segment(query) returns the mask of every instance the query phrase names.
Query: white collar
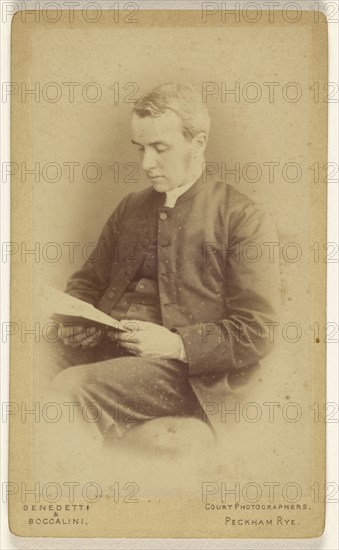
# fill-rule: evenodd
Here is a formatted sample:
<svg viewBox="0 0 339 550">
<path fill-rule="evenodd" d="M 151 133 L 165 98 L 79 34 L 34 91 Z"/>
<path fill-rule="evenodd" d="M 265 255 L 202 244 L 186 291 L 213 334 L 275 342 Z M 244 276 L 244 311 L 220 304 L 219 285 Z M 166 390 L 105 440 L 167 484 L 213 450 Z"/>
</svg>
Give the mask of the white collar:
<svg viewBox="0 0 339 550">
<path fill-rule="evenodd" d="M 193 182 L 174 188 L 166 192 L 166 197 L 164 206 L 171 208 L 174 208 L 175 205 L 179 196 L 180 196 L 191 187 L 193 186 L 193 185 L 197 180 L 196 178 Z"/>
</svg>

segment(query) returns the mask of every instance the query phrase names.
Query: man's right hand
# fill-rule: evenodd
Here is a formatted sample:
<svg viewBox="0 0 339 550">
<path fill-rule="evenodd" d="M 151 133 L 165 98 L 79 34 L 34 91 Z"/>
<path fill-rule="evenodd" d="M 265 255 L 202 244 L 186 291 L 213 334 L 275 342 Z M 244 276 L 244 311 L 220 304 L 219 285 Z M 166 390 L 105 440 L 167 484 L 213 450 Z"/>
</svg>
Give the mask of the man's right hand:
<svg viewBox="0 0 339 550">
<path fill-rule="evenodd" d="M 102 335 L 102 330 L 92 325 L 90 326 L 86 326 L 78 324 L 67 324 L 60 323 L 61 333 L 60 337 L 65 345 L 74 348 L 87 349 L 92 348 L 96 346 L 100 340 Z"/>
</svg>

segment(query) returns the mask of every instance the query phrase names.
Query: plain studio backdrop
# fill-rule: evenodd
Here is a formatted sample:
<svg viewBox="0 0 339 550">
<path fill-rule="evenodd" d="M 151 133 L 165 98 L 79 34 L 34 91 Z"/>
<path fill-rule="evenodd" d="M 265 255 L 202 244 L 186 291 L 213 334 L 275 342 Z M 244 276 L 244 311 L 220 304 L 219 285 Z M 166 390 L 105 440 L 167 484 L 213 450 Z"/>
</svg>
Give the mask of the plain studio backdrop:
<svg viewBox="0 0 339 550">
<path fill-rule="evenodd" d="M 288 422 L 279 413 L 272 424 L 268 419 L 268 408 L 262 407 L 262 420 L 232 426 L 232 446 L 227 434 L 228 452 L 234 457 L 233 468 L 246 477 L 246 469 L 271 479 L 296 480 L 300 485 L 312 483 L 313 419 L 308 407 L 314 400 L 310 355 L 313 334 L 307 329 L 313 322 L 310 301 L 310 219 L 312 211 L 310 188 L 313 178 L 310 142 L 316 138 L 314 127 L 310 128 L 311 110 L 316 108 L 310 92 L 310 67 L 315 63 L 311 49 L 312 27 L 300 24 L 195 26 L 186 23 L 176 28 L 166 25 L 120 27 L 114 24 L 107 12 L 98 24 L 83 24 L 77 18 L 74 24 L 36 24 L 23 31 L 23 40 L 15 45 L 23 76 L 28 88 L 40 84 L 39 102 L 27 94 L 26 112 L 29 116 L 30 131 L 22 137 L 30 143 L 29 169 L 39 162 L 40 181 L 34 183 L 34 176 L 27 174 L 22 187 L 33 185 L 32 237 L 46 252 L 34 266 L 34 278 L 63 289 L 69 276 L 83 263 L 88 243 L 95 243 L 104 224 L 115 207 L 127 193 L 139 190 L 149 185 L 138 164 L 138 153 L 131 143 L 130 123 L 133 101 L 152 87 L 165 82 L 184 82 L 214 90 L 206 98 L 212 121 L 205 161 L 214 163 L 217 178 L 223 179 L 223 168 L 234 170 L 238 162 L 240 182 L 230 172 L 225 180 L 258 202 L 269 212 L 276 224 L 281 245 L 296 241 L 304 253 L 298 262 L 282 260 L 282 315 L 277 334 L 277 351 L 266 360 L 269 373 L 257 386 L 266 388 L 265 399 L 280 403 L 280 410 L 290 402 L 297 402 L 304 415 L 296 422 Z M 299 324 L 303 332 L 301 337 L 292 343 L 295 332 L 291 329 L 288 342 L 282 338 L 282 326 L 291 321 Z M 70 245 L 64 243 L 76 243 L 72 260 L 69 255 Z M 264 433 L 259 446 L 255 444 L 258 433 Z M 296 250 L 292 248 L 288 252 L 292 259 Z M 24 66 L 24 59 L 30 59 L 30 66 Z M 224 89 L 237 91 L 223 95 Z M 269 167 L 274 165 L 274 178 Z M 52 259 L 57 249 L 57 260 Z"/>
</svg>

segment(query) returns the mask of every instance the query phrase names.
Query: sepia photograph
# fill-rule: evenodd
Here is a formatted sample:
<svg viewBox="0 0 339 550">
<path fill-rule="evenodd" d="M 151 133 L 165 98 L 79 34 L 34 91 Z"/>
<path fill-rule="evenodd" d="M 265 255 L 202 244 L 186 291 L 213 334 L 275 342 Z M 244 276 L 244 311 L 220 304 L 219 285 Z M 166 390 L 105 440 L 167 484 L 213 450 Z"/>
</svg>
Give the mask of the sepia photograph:
<svg viewBox="0 0 339 550">
<path fill-rule="evenodd" d="M 26 537 L 120 537 L 297 538 L 320 537 L 325 527 L 325 500 L 335 488 L 325 485 L 325 414 L 335 418 L 339 410 L 325 407 L 325 344 L 338 333 L 335 323 L 326 323 L 326 258 L 338 258 L 338 244 L 327 242 L 327 109 L 328 105 L 327 20 L 323 13 L 298 9 L 240 9 L 231 13 L 214 1 L 194 10 L 139 9 L 137 2 L 112 9 L 43 9 L 15 13 L 11 26 L 11 82 L 2 90 L 11 101 L 11 161 L 4 174 L 11 177 L 11 240 L 2 250 L 11 267 L 11 320 L 3 335 L 10 340 L 10 402 L 5 410 L 10 423 L 9 525 L 13 534 Z"/>
</svg>

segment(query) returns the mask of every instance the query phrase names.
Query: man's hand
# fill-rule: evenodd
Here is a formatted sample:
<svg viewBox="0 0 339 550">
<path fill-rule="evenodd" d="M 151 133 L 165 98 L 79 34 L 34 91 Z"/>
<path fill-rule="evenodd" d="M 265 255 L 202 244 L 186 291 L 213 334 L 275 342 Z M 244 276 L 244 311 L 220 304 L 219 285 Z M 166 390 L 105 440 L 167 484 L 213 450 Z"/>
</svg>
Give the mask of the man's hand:
<svg viewBox="0 0 339 550">
<path fill-rule="evenodd" d="M 179 359 L 186 360 L 182 340 L 178 334 L 172 332 L 163 326 L 148 322 L 136 320 L 130 321 L 122 321 L 121 322 L 128 331 L 119 333 L 112 331 L 108 331 L 108 336 L 117 343 L 129 352 L 137 356 L 148 357 L 159 357 L 169 359 Z"/>
<path fill-rule="evenodd" d="M 61 337 L 64 344 L 73 348 L 87 349 L 92 348 L 97 345 L 101 338 L 102 334 L 102 330 L 92 325 L 87 327 L 83 325 L 78 324 L 66 325 L 60 322 L 61 333 Z"/>
</svg>

